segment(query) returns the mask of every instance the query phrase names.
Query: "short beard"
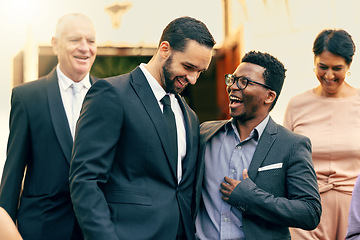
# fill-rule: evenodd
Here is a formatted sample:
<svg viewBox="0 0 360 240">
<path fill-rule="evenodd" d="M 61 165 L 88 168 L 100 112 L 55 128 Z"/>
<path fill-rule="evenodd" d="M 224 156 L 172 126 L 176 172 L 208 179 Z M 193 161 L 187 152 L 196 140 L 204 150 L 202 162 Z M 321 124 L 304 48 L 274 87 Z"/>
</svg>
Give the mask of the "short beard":
<svg viewBox="0 0 360 240">
<path fill-rule="evenodd" d="M 174 82 L 176 81 L 175 76 L 172 80 L 171 77 L 171 66 L 173 58 L 173 57 L 171 54 L 164 64 L 162 69 L 163 69 L 164 84 L 165 90 L 168 93 L 178 94 L 182 92 L 185 89 L 183 88 L 178 91 L 176 90 L 174 86 Z"/>
</svg>

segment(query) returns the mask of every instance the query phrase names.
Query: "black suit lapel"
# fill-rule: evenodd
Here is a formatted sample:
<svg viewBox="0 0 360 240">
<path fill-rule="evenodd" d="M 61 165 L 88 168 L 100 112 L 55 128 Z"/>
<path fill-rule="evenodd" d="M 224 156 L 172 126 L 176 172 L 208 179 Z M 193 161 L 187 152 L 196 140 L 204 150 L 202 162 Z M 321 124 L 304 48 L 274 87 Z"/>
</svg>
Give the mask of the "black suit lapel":
<svg viewBox="0 0 360 240">
<path fill-rule="evenodd" d="M 53 124 L 54 129 L 60 145 L 66 157 L 67 162 L 70 164 L 73 141 L 70 130 L 65 110 L 63 104 L 60 92 L 56 70 L 55 69 L 46 77 L 47 87 L 47 91 L 49 106 L 50 113 Z M 90 75 L 90 83 L 92 84 L 99 79 Z"/>
<path fill-rule="evenodd" d="M 57 76 L 55 69 L 47 76 L 46 83 L 47 81 L 47 91 L 48 99 L 50 114 L 53 124 L 54 129 L 60 145 L 69 164 L 70 164 L 70 160 L 73 142 L 68 122 L 67 118 L 60 93 Z"/>
<path fill-rule="evenodd" d="M 170 143 L 170 137 L 169 133 L 165 127 L 166 123 L 160 108 L 156 99 L 141 69 L 138 66 L 135 70 L 130 73 L 131 77 L 130 83 L 134 89 L 139 98 L 152 121 L 154 125 L 160 139 L 167 158 L 175 179 L 177 179 L 176 168 L 177 170 L 177 162 L 173 160 L 175 154 L 172 149 L 168 143 Z M 150 139 L 153 136 L 149 136 Z"/>
<path fill-rule="evenodd" d="M 254 180 L 258 172 L 258 168 L 260 167 L 272 145 L 276 139 L 276 135 L 277 131 L 276 123 L 270 118 L 269 121 L 262 134 L 254 154 L 248 170 L 249 177 L 253 180 Z"/>
</svg>

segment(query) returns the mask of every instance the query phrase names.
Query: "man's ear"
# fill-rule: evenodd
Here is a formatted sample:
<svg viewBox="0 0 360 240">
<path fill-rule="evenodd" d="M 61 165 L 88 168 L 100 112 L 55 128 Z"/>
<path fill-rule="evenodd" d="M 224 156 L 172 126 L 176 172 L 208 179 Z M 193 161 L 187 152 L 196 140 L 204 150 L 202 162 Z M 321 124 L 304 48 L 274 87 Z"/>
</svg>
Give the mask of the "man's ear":
<svg viewBox="0 0 360 240">
<path fill-rule="evenodd" d="M 51 42 L 53 51 L 55 55 L 58 55 L 57 44 L 57 39 L 54 37 L 52 37 Z"/>
<path fill-rule="evenodd" d="M 266 104 L 272 104 L 275 100 L 277 95 L 275 91 L 271 90 L 268 90 L 267 95 L 265 101 Z"/>
<path fill-rule="evenodd" d="M 161 41 L 159 48 L 159 52 L 161 56 L 163 59 L 167 59 L 170 55 L 171 51 L 171 49 L 170 45 L 168 41 L 163 41 L 162 43 Z"/>
</svg>

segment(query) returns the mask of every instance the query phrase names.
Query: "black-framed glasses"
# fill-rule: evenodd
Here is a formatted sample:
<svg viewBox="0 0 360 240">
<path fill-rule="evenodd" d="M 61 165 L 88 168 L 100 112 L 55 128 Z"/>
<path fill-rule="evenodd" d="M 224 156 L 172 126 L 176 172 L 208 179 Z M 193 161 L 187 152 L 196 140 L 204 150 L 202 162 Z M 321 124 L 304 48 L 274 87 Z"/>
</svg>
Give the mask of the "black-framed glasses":
<svg viewBox="0 0 360 240">
<path fill-rule="evenodd" d="M 265 84 L 260 83 L 249 79 L 243 76 L 237 77 L 232 74 L 226 74 L 225 77 L 225 82 L 228 87 L 231 87 L 236 81 L 237 87 L 241 90 L 243 90 L 248 86 L 249 82 L 260 85 L 271 90 L 273 89 L 269 86 Z"/>
</svg>

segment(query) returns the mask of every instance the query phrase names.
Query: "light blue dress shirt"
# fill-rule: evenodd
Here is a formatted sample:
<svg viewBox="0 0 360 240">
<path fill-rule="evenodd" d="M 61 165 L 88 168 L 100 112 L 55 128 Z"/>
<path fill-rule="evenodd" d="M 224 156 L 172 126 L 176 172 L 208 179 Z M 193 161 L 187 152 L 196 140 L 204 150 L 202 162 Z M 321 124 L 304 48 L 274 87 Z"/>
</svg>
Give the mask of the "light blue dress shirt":
<svg viewBox="0 0 360 240">
<path fill-rule="evenodd" d="M 220 191 L 220 184 L 224 181 L 224 177 L 227 176 L 233 179 L 243 180 L 242 173 L 244 169 L 248 169 L 259 140 L 269 120 L 268 115 L 261 123 L 252 130 L 249 137 L 241 141 L 233 119 L 232 119 L 207 143 L 205 151 L 205 170 L 202 194 L 202 199 L 200 209 L 196 221 L 196 235 L 198 239 L 205 240 L 241 240 L 245 239 L 244 233 L 242 227 L 242 212 L 222 200 L 222 195 Z"/>
</svg>

